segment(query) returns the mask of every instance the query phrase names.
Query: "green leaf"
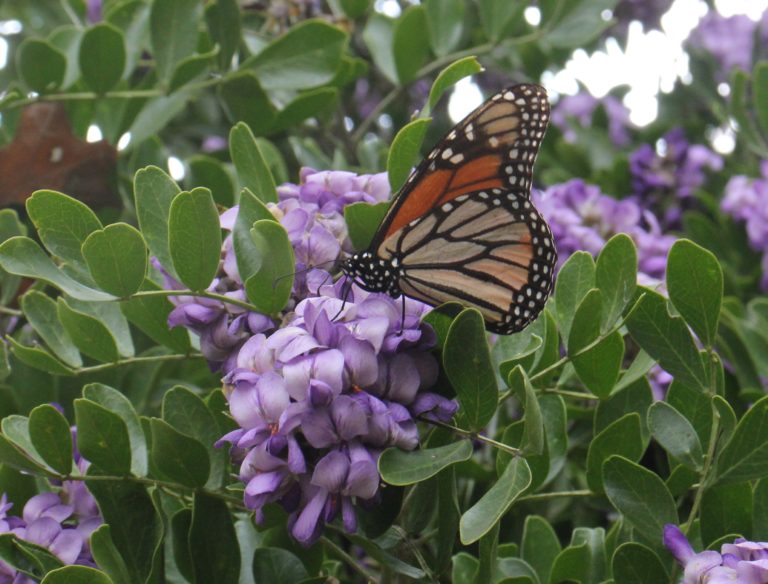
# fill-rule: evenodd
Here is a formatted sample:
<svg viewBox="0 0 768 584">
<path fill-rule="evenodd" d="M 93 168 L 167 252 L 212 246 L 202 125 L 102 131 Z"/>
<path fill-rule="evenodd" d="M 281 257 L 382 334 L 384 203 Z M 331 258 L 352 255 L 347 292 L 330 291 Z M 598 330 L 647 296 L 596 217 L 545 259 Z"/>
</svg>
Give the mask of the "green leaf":
<svg viewBox="0 0 768 584">
<path fill-rule="evenodd" d="M 466 512 L 462 516 L 460 522 L 460 538 L 463 545 L 468 545 L 480 539 L 498 522 L 509 509 L 520 494 L 527 488 L 531 481 L 531 474 L 526 460 L 516 456 L 507 466 L 503 473 L 492 487 Z"/>
<path fill-rule="evenodd" d="M 174 198 L 180 191 L 179 187 L 167 173 L 155 166 L 149 166 L 138 171 L 134 178 L 134 188 L 136 211 L 140 228 L 151 253 L 170 274 L 175 277 L 168 241 L 168 223 L 171 204 Z"/>
<path fill-rule="evenodd" d="M 320 20 L 308 20 L 290 28 L 288 32 L 278 38 L 256 55 L 246 61 L 242 66 L 254 68 L 263 87 L 268 90 L 276 90 L 303 89 L 320 86 L 332 80 L 340 66 L 348 39 L 347 34 L 340 29 Z"/>
<path fill-rule="evenodd" d="M 415 78 L 419 70 L 425 63 L 429 55 L 429 38 L 427 33 L 428 25 L 426 11 L 423 6 L 409 6 L 395 24 L 393 32 L 393 42 L 392 49 L 394 53 L 394 60 L 399 82 L 406 85 Z"/>
<path fill-rule="evenodd" d="M 448 466 L 467 460 L 471 457 L 473 450 L 471 441 L 461 440 L 450 444 L 436 448 L 424 449 L 410 452 L 395 448 L 387 448 L 379 458 L 378 467 L 383 480 L 392 485 L 408 485 L 421 482 L 435 475 Z"/>
<path fill-rule="evenodd" d="M 579 377 L 591 392 L 601 398 L 607 397 L 615 387 L 623 363 L 625 347 L 623 337 L 618 331 L 614 331 L 589 350 L 573 356 L 572 362 Z"/>
<path fill-rule="evenodd" d="M 149 48 L 149 20 L 150 6 L 141 0 L 125 0 L 107 5 L 104 20 L 114 25 L 124 33 L 127 56 L 124 76 L 134 71 L 135 67 L 143 52 Z"/>
<path fill-rule="evenodd" d="M 706 346 L 711 347 L 716 335 L 723 294 L 723 274 L 719 263 L 712 253 L 687 239 L 678 239 L 669 251 L 666 280 L 670 299 L 675 307 Z"/>
<path fill-rule="evenodd" d="M 119 415 L 96 403 L 87 399 L 76 399 L 74 403 L 77 432 L 77 448 L 86 459 L 108 472 L 120 475 L 129 475 L 131 468 L 131 447 L 127 425 Z"/>
<path fill-rule="evenodd" d="M 56 302 L 47 295 L 35 290 L 29 290 L 21 299 L 21 306 L 27 320 L 55 355 L 71 367 L 81 367 L 83 363 L 79 352 L 58 318 Z"/>
<path fill-rule="evenodd" d="M 212 39 L 219 47 L 218 59 L 219 67 L 222 71 L 227 71 L 230 67 L 234 56 L 242 39 L 240 8 L 236 0 L 217 0 L 208 4 L 205 8 L 205 19 L 208 31 Z"/>
<path fill-rule="evenodd" d="M 377 204 L 372 204 L 361 202 L 349 204 L 344 207 L 344 217 L 348 231 L 348 235 L 355 250 L 363 250 L 367 249 L 387 211 L 389 207 L 389 202 L 385 201 Z"/>
<path fill-rule="evenodd" d="M 39 93 L 45 93 L 53 91 L 60 87 L 64 80 L 66 68 L 66 56 L 51 44 L 43 40 L 27 38 L 18 46 L 17 61 L 17 66 L 21 77 L 30 90 Z"/>
<path fill-rule="evenodd" d="M 150 16 L 150 36 L 152 48 L 152 54 L 156 63 L 156 69 L 159 77 L 165 81 L 169 81 L 178 63 L 195 52 L 198 41 L 198 25 L 202 11 L 202 4 L 194 0 L 153 0 Z"/>
<path fill-rule="evenodd" d="M 676 504 L 663 482 L 655 473 L 619 456 L 612 456 L 603 464 L 603 475 L 605 491 L 611 503 L 637 530 L 644 537 L 651 541 L 662 541 L 663 529 L 667 523 L 677 524 L 678 520 Z"/>
<path fill-rule="evenodd" d="M 521 557 L 537 572 L 540 582 L 548 582 L 555 559 L 562 550 L 558 537 L 550 523 L 542 517 L 535 515 L 530 515 L 526 517 L 523 531 L 521 549 Z"/>
<path fill-rule="evenodd" d="M 730 439 L 721 452 L 716 464 L 715 474 L 718 484 L 733 483 L 762 478 L 768 474 L 768 395 L 754 403 L 738 423 Z"/>
<path fill-rule="evenodd" d="M 486 34 L 491 41 L 497 41 L 503 38 L 506 29 L 514 17 L 520 12 L 521 8 L 517 3 L 506 0 L 479 0 L 478 5 L 481 23 Z"/>
<path fill-rule="evenodd" d="M 74 375 L 73 369 L 62 363 L 47 351 L 39 347 L 30 347 L 22 345 L 12 337 L 7 337 L 13 356 L 31 367 L 56 375 Z"/>
<path fill-rule="evenodd" d="M 133 121 L 128 131 L 132 135 L 128 148 L 134 148 L 145 140 L 152 138 L 157 139 L 157 134 L 184 110 L 188 102 L 196 96 L 197 90 L 193 88 L 183 88 L 169 95 L 151 98 L 145 103 Z"/>
<path fill-rule="evenodd" d="M 227 470 L 228 455 L 225 449 L 213 446 L 222 435 L 214 416 L 202 399 L 183 386 L 176 386 L 166 392 L 163 398 L 163 419 L 180 432 L 195 439 L 207 447 L 207 454 L 211 467 L 210 477 L 207 484 L 208 488 L 214 489 L 222 486 Z"/>
<path fill-rule="evenodd" d="M 22 582 L 31 578 L 24 578 L 25 575 L 38 579 L 42 579 L 43 575 L 50 571 L 61 567 L 62 563 L 52 552 L 41 546 L 19 539 L 13 533 L 5 533 L 0 535 L 0 559 L 14 567 L 22 573 L 15 577 Z"/>
<path fill-rule="evenodd" d="M 57 313 L 62 324 L 74 343 L 81 352 L 101 362 L 116 362 L 120 357 L 115 338 L 105 324 L 98 319 L 70 307 L 65 298 L 59 297 L 57 304 Z"/>
<path fill-rule="evenodd" d="M 597 258 L 595 276 L 597 287 L 601 290 L 603 299 L 603 317 L 601 323 L 601 331 L 606 332 L 612 328 L 628 304 L 635 295 L 636 289 L 638 260 L 637 253 L 634 243 L 630 237 L 622 232 L 611 238 L 605 245 Z"/>
<path fill-rule="evenodd" d="M 393 50 L 393 40 L 395 20 L 382 14 L 374 12 L 368 19 L 362 34 L 363 40 L 370 53 L 375 65 L 385 76 L 391 82 L 397 84 L 398 79 Z"/>
<path fill-rule="evenodd" d="M 239 583 L 240 563 L 240 552 L 231 513 L 223 500 L 196 491 L 194 498 L 192 513 L 192 520 L 189 532 L 189 545 L 195 582 L 215 582 L 223 584 L 235 584 Z M 273 580 L 264 580 L 256 579 L 256 582 L 270 582 Z"/>
<path fill-rule="evenodd" d="M 255 582 L 266 582 L 278 584 L 296 584 L 309 577 L 305 567 L 295 555 L 285 549 L 269 547 L 263 547 L 255 550 L 253 561 L 253 576 Z"/>
<path fill-rule="evenodd" d="M 74 25 L 62 25 L 53 30 L 48 37 L 47 40 L 52 46 L 60 51 L 66 57 L 66 65 L 64 78 L 61 84 L 60 88 L 69 88 L 80 78 L 80 68 L 78 62 L 78 55 L 81 42 L 85 31 L 81 28 Z"/>
<path fill-rule="evenodd" d="M 624 542 L 616 549 L 611 560 L 614 580 L 623 584 L 654 584 L 669 581 L 669 575 L 657 554 L 643 544 L 635 542 Z"/>
<path fill-rule="evenodd" d="M 583 349 L 598 338 L 600 333 L 600 323 L 603 304 L 601 291 L 597 289 L 591 289 L 584 297 L 578 305 L 574 314 L 567 345 L 568 349 L 568 353 L 572 355 Z"/>
<path fill-rule="evenodd" d="M 277 194 L 274 180 L 262 152 L 249 127 L 243 123 L 238 123 L 232 128 L 229 138 L 230 151 L 232 159 L 243 187 L 248 189 L 264 203 L 277 202 Z"/>
<path fill-rule="evenodd" d="M 239 273 L 242 280 L 247 281 L 261 266 L 262 258 L 250 233 L 253 226 L 259 220 L 276 220 L 269 210 L 247 187 L 241 192 L 239 208 L 233 231 L 233 244 Z"/>
<path fill-rule="evenodd" d="M 120 303 L 120 309 L 127 319 L 155 342 L 168 347 L 179 353 L 186 353 L 190 348 L 190 342 L 189 335 L 186 329 L 182 327 L 168 328 L 168 317 L 174 306 L 167 297 L 157 296 L 136 296 Z M 142 291 L 150 291 L 161 290 L 159 286 L 146 279 L 141 288 Z"/>
<path fill-rule="evenodd" d="M 530 371 L 539 350 L 543 344 L 543 339 L 535 334 L 531 334 L 527 339 L 524 334 L 519 334 L 500 337 L 498 341 L 494 344 L 492 351 L 494 354 L 501 343 L 510 344 L 512 349 L 511 353 L 515 354 L 514 358 L 502 361 L 499 365 L 499 371 L 502 378 L 507 379 L 512 370 L 519 365 L 526 371 Z M 528 344 L 516 349 L 512 341 L 505 342 L 506 339 L 517 339 L 520 341 L 528 340 Z M 530 330 L 530 326 L 527 330 L 526 331 Z"/>
<path fill-rule="evenodd" d="M 94 568 L 78 565 L 69 565 L 48 572 L 40 584 L 112 584 L 112 581 L 105 573 Z"/>
<path fill-rule="evenodd" d="M 277 118 L 277 110 L 262 87 L 257 75 L 251 71 L 242 71 L 228 77 L 219 85 L 219 92 L 222 104 L 230 120 L 234 123 L 243 123 L 254 133 L 258 135 L 266 135 L 273 131 Z M 245 179 L 241 175 L 241 181 L 245 186 Z M 232 140 L 230 135 L 230 149 Z"/>
<path fill-rule="evenodd" d="M 702 446 L 696 431 L 687 419 L 671 405 L 662 401 L 653 404 L 648 413 L 648 424 L 652 434 L 657 441 L 667 452 L 671 456 L 688 468 L 695 471 L 701 470 L 703 459 Z"/>
<path fill-rule="evenodd" d="M 612 12 L 619 0 L 578 0 L 569 3 L 564 16 L 553 26 L 549 30 L 544 41 L 550 46 L 556 48 L 573 48 L 583 46 L 599 35 L 601 31 L 611 24 L 610 20 L 607 21 L 601 18 L 601 14 L 608 9 Z"/>
<path fill-rule="evenodd" d="M 295 263 L 293 249 L 284 226 L 272 220 L 267 219 L 256 222 L 250 232 L 260 263 L 255 272 L 245 280 L 245 288 L 248 299 L 255 305 L 259 312 L 270 315 L 279 313 L 286 305 L 290 297 L 294 277 Z"/>
<path fill-rule="evenodd" d="M 221 253 L 222 239 L 218 213 L 211 192 L 204 188 L 194 188 L 193 190 L 179 193 L 172 201 L 169 216 L 169 248 L 174 267 L 181 282 L 193 290 L 203 290 L 210 285 L 218 269 Z"/>
<path fill-rule="evenodd" d="M 765 541 L 768 533 L 768 478 L 763 478 L 756 482 L 753 493 L 753 515 L 752 519 L 753 527 L 753 531 L 752 535 L 755 541 Z"/>
<path fill-rule="evenodd" d="M 498 388 L 486 337 L 483 318 L 477 309 L 464 309 L 452 323 L 448 333 L 443 353 L 443 363 L 445 372 L 456 392 L 461 407 L 460 414 L 472 430 L 478 430 L 484 427 L 493 416 L 497 408 Z"/>
<path fill-rule="evenodd" d="M 475 582 L 479 565 L 479 561 L 473 556 L 465 552 L 461 552 L 452 557 L 451 582 Z"/>
<path fill-rule="evenodd" d="M 499 521 L 480 539 L 478 552 L 479 564 L 477 576 L 477 582 L 491 582 L 496 573 L 498 560 Z"/>
<path fill-rule="evenodd" d="M 14 443 L 5 436 L 0 434 L 0 461 L 3 465 L 31 475 L 38 475 L 42 471 L 49 471 L 46 465 L 36 459 L 37 453 L 33 454 L 26 451 L 26 449 Z"/>
<path fill-rule="evenodd" d="M 280 111 L 275 122 L 275 126 L 271 129 L 271 133 L 284 131 L 310 118 L 316 118 L 321 120 L 327 115 L 339 97 L 339 93 L 336 88 L 328 87 L 324 87 L 307 91 L 301 93 Z"/>
<path fill-rule="evenodd" d="M 649 290 L 643 290 L 644 296 L 637 307 L 627 320 L 627 326 L 633 339 L 667 371 L 681 382 L 694 387 L 707 387 L 707 378 L 698 349 L 684 321 L 679 317 L 671 317 L 667 309 L 667 302 L 663 296 Z"/>
<path fill-rule="evenodd" d="M 596 492 L 603 492 L 603 462 L 613 455 L 620 455 L 633 462 L 640 460 L 645 449 L 642 437 L 640 416 L 636 413 L 628 413 L 608 426 L 596 435 L 589 444 L 586 463 L 587 479 L 590 489 Z"/>
<path fill-rule="evenodd" d="M 45 462 L 62 475 L 67 475 L 71 472 L 73 460 L 72 447 L 72 438 L 68 422 L 60 412 L 51 405 L 43 404 L 32 410 L 29 417 L 29 433 L 33 445 Z"/>
<path fill-rule="evenodd" d="M 233 180 L 229 173 L 221 162 L 211 156 L 201 155 L 196 155 L 187 160 L 189 168 L 189 184 L 208 188 L 212 192 L 215 204 L 230 208 L 234 203 L 234 185 Z"/>
<path fill-rule="evenodd" d="M 94 555 L 102 566 L 101 558 L 107 561 L 111 569 L 109 574 L 126 574 L 130 583 L 146 582 L 153 568 L 156 549 L 162 541 L 163 533 L 163 524 L 149 495 L 145 486 L 127 481 L 86 480 L 87 489 L 92 493 L 98 504 L 105 523 L 95 540 Z M 89 469 L 89 476 L 99 476 L 97 470 L 92 465 Z"/>
<path fill-rule="evenodd" d="M 139 290 L 144 280 L 147 268 L 147 248 L 141 233 L 133 227 L 124 223 L 117 223 L 91 233 L 83 244 L 82 252 L 94 281 L 105 291 L 119 297 L 126 297 Z"/>
<path fill-rule="evenodd" d="M 214 47 L 212 50 L 201 54 L 194 54 L 181 60 L 175 69 L 168 85 L 168 92 L 174 92 L 195 80 L 199 79 L 204 75 L 208 73 L 213 59 L 216 55 L 218 51 L 218 47 Z"/>
<path fill-rule="evenodd" d="M 47 471 L 49 468 L 42 457 L 37 451 L 31 439 L 29 428 L 29 418 L 18 415 L 5 416 L 1 422 L 2 432 L 8 440 L 9 440 L 22 451 L 24 456 L 28 458 Z"/>
<path fill-rule="evenodd" d="M 83 79 L 87 86 L 99 94 L 104 94 L 115 86 L 123 76 L 127 58 L 122 32 L 113 25 L 103 22 L 88 29 L 83 36 L 79 50 L 79 64 Z"/>
<path fill-rule="evenodd" d="M 525 414 L 523 420 L 524 424 L 523 437 L 520 443 L 520 447 L 525 455 L 538 455 L 544 453 L 545 443 L 545 436 L 542 415 L 537 397 L 524 370 L 519 365 L 509 374 L 509 386 L 515 392 L 523 407 Z"/>
<path fill-rule="evenodd" d="M 372 0 L 340 0 L 343 11 L 349 18 L 354 19 L 361 17 L 367 12 L 370 7 Z"/>
<path fill-rule="evenodd" d="M 768 62 L 764 61 L 760 61 L 754 66 L 752 77 L 752 90 L 754 107 L 755 113 L 763 133 L 768 133 Z"/>
<path fill-rule="evenodd" d="M 460 511 L 458 500 L 456 472 L 455 466 L 437 475 L 437 500 L 439 512 L 437 515 L 436 562 L 435 570 L 440 573 L 448 567 L 459 527 Z"/>
<path fill-rule="evenodd" d="M 737 533 L 748 534 L 752 533 L 753 489 L 749 482 L 715 486 L 705 490 L 701 502 L 701 511 L 700 522 L 702 540 L 706 546 L 728 533 Z"/>
<path fill-rule="evenodd" d="M 704 393 L 674 380 L 667 390 L 665 402 L 686 418 L 697 434 L 702 450 L 706 449 L 709 443 L 713 418 L 713 409 L 711 399 Z"/>
<path fill-rule="evenodd" d="M 102 224 L 91 209 L 76 199 L 55 191 L 45 190 L 35 191 L 26 201 L 27 212 L 37 231 L 41 241 L 52 255 L 56 256 L 78 269 L 85 269 L 85 263 L 81 249 L 84 242 L 91 233 L 102 228 Z"/>
<path fill-rule="evenodd" d="M 567 343 L 576 309 L 590 290 L 595 287 L 595 263 L 590 253 L 578 251 L 573 254 L 563 265 L 558 274 L 555 286 L 555 306 L 559 328 L 564 341 Z"/>
<path fill-rule="evenodd" d="M 110 525 L 103 524 L 91 534 L 90 541 L 91 552 L 99 568 L 107 574 L 115 584 L 131 584 L 131 580 L 126 565 L 112 541 L 110 533 Z"/>
<path fill-rule="evenodd" d="M 461 0 L 428 0 L 425 4 L 429 42 L 435 55 L 441 58 L 457 48 L 461 40 L 464 24 L 465 3 Z"/>
<path fill-rule="evenodd" d="M 410 173 L 419 155 L 420 149 L 432 118 L 419 118 L 407 124 L 398 132 L 393 141 L 389 151 L 387 163 L 389 181 L 392 192 L 396 192 L 402 187 Z"/>
<path fill-rule="evenodd" d="M 729 113 L 736 121 L 738 125 L 740 133 L 749 144 L 765 147 L 765 142 L 755 129 L 753 122 L 747 108 L 747 90 L 750 80 L 748 73 L 735 66 L 732 71 L 730 84 L 731 90 Z"/>
<path fill-rule="evenodd" d="M 427 106 L 421 110 L 420 117 L 426 117 L 432 111 L 444 93 L 451 87 L 459 81 L 464 78 L 483 71 L 483 67 L 474 56 L 470 56 L 458 60 L 443 69 L 437 76 L 430 89 Z M 433 7 L 438 5 L 442 8 L 442 0 L 431 0 L 427 5 L 428 12 Z"/>
<path fill-rule="evenodd" d="M 150 421 L 152 433 L 152 439 L 151 460 L 160 473 L 170 479 L 192 488 L 202 488 L 208 480 L 210 472 L 210 464 L 205 447 L 197 440 L 179 432 L 163 420 L 153 417 Z"/>
<path fill-rule="evenodd" d="M 131 471 L 135 476 L 146 476 L 148 464 L 147 441 L 138 416 L 130 401 L 116 389 L 100 383 L 90 383 L 83 388 L 83 396 L 92 402 L 100 405 L 121 418 L 125 424 L 130 445 L 131 457 Z"/>
</svg>

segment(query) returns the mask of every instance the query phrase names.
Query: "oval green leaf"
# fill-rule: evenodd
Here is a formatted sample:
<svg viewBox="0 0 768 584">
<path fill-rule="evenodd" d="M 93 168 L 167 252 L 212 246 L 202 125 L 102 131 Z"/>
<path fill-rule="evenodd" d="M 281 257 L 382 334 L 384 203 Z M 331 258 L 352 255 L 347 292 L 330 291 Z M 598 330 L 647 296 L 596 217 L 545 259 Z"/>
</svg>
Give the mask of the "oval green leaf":
<svg viewBox="0 0 768 584">
<path fill-rule="evenodd" d="M 255 222 L 250 232 L 254 246 L 260 260 L 260 264 L 256 271 L 245 281 L 245 288 L 247 297 L 261 313 L 270 315 L 279 313 L 286 305 L 289 300 L 294 279 L 295 263 L 293 248 L 284 227 L 275 221 L 266 219 Z"/>
<path fill-rule="evenodd" d="M 68 422 L 60 412 L 51 405 L 44 404 L 35 408 L 30 412 L 29 421 L 29 433 L 33 445 L 45 462 L 62 475 L 67 475 L 71 472 L 73 460 L 72 439 Z"/>
<path fill-rule="evenodd" d="M 126 297 L 139 290 L 144 280 L 147 268 L 147 248 L 141 233 L 133 227 L 124 223 L 117 223 L 91 233 L 83 244 L 82 252 L 94 282 L 107 292 L 119 297 Z"/>
<path fill-rule="evenodd" d="M 87 30 L 83 36 L 79 50 L 79 64 L 84 82 L 94 91 L 99 94 L 104 94 L 115 86 L 122 78 L 126 63 L 126 53 L 123 35 L 119 29 L 107 23 L 102 22 Z"/>
<path fill-rule="evenodd" d="M 383 480 L 390 484 L 399 486 L 412 484 L 421 482 L 435 475 L 448 466 L 467 460 L 471 457 L 473 450 L 470 440 L 461 440 L 450 444 L 439 447 L 408 452 L 397 448 L 390 448 L 384 451 L 378 460 L 378 467 Z"/>
</svg>

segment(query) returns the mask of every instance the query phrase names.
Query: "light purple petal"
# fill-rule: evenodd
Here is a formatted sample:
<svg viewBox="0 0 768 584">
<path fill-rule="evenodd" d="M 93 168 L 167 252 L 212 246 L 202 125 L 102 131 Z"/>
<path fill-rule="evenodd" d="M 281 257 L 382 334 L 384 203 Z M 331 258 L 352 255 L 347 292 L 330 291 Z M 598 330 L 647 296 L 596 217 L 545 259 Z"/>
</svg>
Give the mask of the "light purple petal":
<svg viewBox="0 0 768 584">
<path fill-rule="evenodd" d="M 300 513 L 291 530 L 292 534 L 296 540 L 305 545 L 309 545 L 315 541 L 319 536 L 321 527 L 318 523 L 327 499 L 328 495 L 324 489 L 316 488 L 311 497 Z"/>
<path fill-rule="evenodd" d="M 317 462 L 311 480 L 312 484 L 322 487 L 331 493 L 340 493 L 344 487 L 350 467 L 350 463 L 348 457 L 340 452 L 336 451 L 332 451 Z"/>
<path fill-rule="evenodd" d="M 83 547 L 83 537 L 76 529 L 66 529 L 59 533 L 55 538 L 49 547 L 50 551 L 60 559 L 64 564 L 73 564 L 77 559 Z"/>
</svg>

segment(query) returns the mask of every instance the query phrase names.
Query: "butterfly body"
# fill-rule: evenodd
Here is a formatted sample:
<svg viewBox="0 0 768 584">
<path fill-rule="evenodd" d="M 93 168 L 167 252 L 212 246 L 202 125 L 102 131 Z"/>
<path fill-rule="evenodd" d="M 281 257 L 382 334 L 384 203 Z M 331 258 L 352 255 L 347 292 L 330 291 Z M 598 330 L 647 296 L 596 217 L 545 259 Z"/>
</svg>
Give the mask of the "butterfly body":
<svg viewBox="0 0 768 584">
<path fill-rule="evenodd" d="M 411 175 L 402 190 L 396 195 L 369 248 L 347 259 L 341 269 L 366 290 L 386 293 L 394 297 L 403 294 L 435 306 L 451 300 L 479 309 L 489 331 L 508 334 L 522 330 L 540 313 L 551 291 L 557 254 L 549 227 L 530 201 L 532 167 L 548 121 L 549 105 L 543 87 L 526 84 L 505 89 L 491 98 L 451 130 Z"/>
</svg>

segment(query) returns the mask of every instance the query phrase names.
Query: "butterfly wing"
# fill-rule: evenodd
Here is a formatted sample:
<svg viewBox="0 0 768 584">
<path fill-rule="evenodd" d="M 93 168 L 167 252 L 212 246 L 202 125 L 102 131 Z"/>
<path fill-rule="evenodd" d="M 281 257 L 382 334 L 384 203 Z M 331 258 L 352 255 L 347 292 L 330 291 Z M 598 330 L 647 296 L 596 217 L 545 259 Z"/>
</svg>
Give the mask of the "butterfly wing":
<svg viewBox="0 0 768 584">
<path fill-rule="evenodd" d="M 447 134 L 410 177 L 394 201 L 375 237 L 371 249 L 378 257 L 393 262 L 399 273 L 399 287 L 404 294 L 433 305 L 454 301 L 476 308 L 483 314 L 488 330 L 504 334 L 520 331 L 540 313 L 552 289 L 554 267 L 557 257 L 549 226 L 529 200 L 533 165 L 548 122 L 550 111 L 545 90 L 537 85 L 525 84 L 508 88 L 493 96 Z"/>
</svg>

